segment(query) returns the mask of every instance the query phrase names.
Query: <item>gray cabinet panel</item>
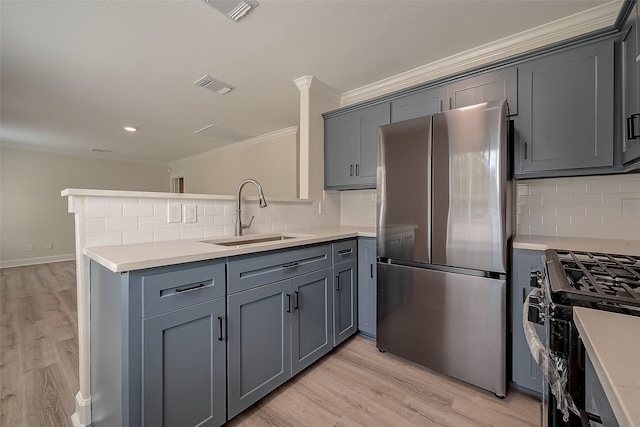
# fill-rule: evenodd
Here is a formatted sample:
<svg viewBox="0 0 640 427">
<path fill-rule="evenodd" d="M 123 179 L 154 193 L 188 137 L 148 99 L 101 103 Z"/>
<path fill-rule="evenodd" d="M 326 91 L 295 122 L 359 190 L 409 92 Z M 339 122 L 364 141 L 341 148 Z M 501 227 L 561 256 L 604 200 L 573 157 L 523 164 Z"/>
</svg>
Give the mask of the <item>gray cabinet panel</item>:
<svg viewBox="0 0 640 427">
<path fill-rule="evenodd" d="M 338 264 L 342 262 L 353 261 L 357 260 L 357 244 L 356 239 L 351 239 L 332 243 L 333 261 L 334 264 Z"/>
<path fill-rule="evenodd" d="M 372 238 L 358 238 L 358 328 L 361 333 L 371 337 L 376 337 L 376 293 L 377 279 L 376 256 L 376 240 Z"/>
<path fill-rule="evenodd" d="M 535 251 L 515 249 L 513 259 L 512 308 L 512 379 L 517 385 L 542 394 L 543 377 L 539 367 L 532 357 L 524 334 L 522 317 L 524 300 L 531 290 L 530 283 L 530 275 L 532 271 L 543 271 L 542 251 Z M 545 340 L 545 326 L 536 325 L 536 330 L 541 339 Z"/>
<path fill-rule="evenodd" d="M 549 55 L 524 63 L 520 67 L 520 114 L 516 124 L 519 131 L 519 153 L 516 159 L 516 172 L 522 174 L 529 172 L 553 171 L 613 166 L 614 110 L 613 106 L 614 84 L 613 40 L 606 40 Z"/>
<path fill-rule="evenodd" d="M 225 270 L 224 261 L 220 261 L 213 264 L 200 265 L 196 266 L 191 265 L 163 267 L 146 270 L 141 273 L 134 273 L 134 277 L 140 276 L 143 292 L 143 316 L 150 316 L 201 302 L 206 300 L 224 297 L 225 293 Z"/>
<path fill-rule="evenodd" d="M 149 318 L 143 320 L 144 341 L 143 364 L 143 423 L 148 426 L 220 426 L 226 422 L 226 407 L 225 402 L 226 388 L 225 345 L 222 334 L 222 322 L 225 316 L 225 299 L 221 298 Z"/>
<path fill-rule="evenodd" d="M 332 331 L 333 322 L 332 315 L 333 296 L 332 287 L 332 269 L 329 268 L 297 277 L 291 279 L 291 289 L 293 293 L 292 314 L 292 339 L 291 343 L 292 375 L 295 375 L 325 354 L 333 348 Z"/>
<path fill-rule="evenodd" d="M 377 150 L 378 126 L 390 123 L 390 106 L 388 102 L 367 107 L 329 118 L 325 120 L 325 189 L 339 189 L 337 190 L 372 188 L 376 187 Z"/>
<path fill-rule="evenodd" d="M 507 98 L 509 106 L 509 114 L 514 115 L 518 114 L 518 69 L 514 66 L 483 73 L 468 78 L 462 79 L 447 85 L 446 91 L 449 105 L 449 109 L 459 108 L 499 99 Z"/>
<path fill-rule="evenodd" d="M 639 21 L 637 16 L 638 8 L 637 3 L 633 8 L 628 19 L 623 28 L 623 33 L 626 33 L 622 41 L 622 63 L 623 77 L 622 81 L 623 107 L 623 129 L 625 129 L 623 136 L 623 163 L 628 164 L 636 162 L 640 156 L 640 138 L 635 138 L 634 135 L 640 135 L 640 93 L 640 89 L 639 78 L 640 68 L 636 59 L 640 53 L 638 42 L 638 37 L 639 33 L 637 27 Z"/>
<path fill-rule="evenodd" d="M 327 268 L 331 265 L 331 246 L 327 245 L 311 246 L 256 255 L 255 254 L 231 258 L 227 265 L 228 293 L 233 293 L 249 289 L 256 286 L 285 279 L 316 270 Z"/>
<path fill-rule="evenodd" d="M 357 294 L 356 261 L 348 261 L 334 266 L 334 346 L 338 345 L 357 331 Z"/>
<path fill-rule="evenodd" d="M 432 115 L 442 111 L 442 100 L 444 96 L 444 87 L 438 87 L 436 88 L 428 89 L 400 97 L 391 101 L 391 122 L 396 122 L 428 115 Z"/>
<path fill-rule="evenodd" d="M 290 318 L 292 307 L 289 279 L 234 294 L 227 297 L 228 330 L 227 351 L 228 359 L 228 415 L 230 419 L 269 393 L 291 377 L 290 343 Z"/>
</svg>

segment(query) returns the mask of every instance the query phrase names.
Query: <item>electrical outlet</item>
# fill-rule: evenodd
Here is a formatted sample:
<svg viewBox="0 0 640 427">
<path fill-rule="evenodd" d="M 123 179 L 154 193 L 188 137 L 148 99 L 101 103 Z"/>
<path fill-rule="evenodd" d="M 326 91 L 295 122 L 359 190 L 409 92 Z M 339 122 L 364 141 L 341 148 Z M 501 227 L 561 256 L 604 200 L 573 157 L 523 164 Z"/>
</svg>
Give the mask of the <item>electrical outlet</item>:
<svg viewBox="0 0 640 427">
<path fill-rule="evenodd" d="M 180 204 L 169 204 L 168 207 L 168 223 L 178 223 L 182 222 L 182 205 Z"/>
<path fill-rule="evenodd" d="M 29 243 L 31 244 L 26 244 L 25 250 L 31 252 L 29 251 L 33 251 L 33 244 Z"/>
<path fill-rule="evenodd" d="M 623 217 L 640 217 L 640 199 L 623 199 L 622 203 L 623 213 Z"/>
<path fill-rule="evenodd" d="M 187 223 L 196 223 L 197 221 L 197 205 L 193 204 L 185 204 L 184 206 L 183 204 L 184 210 L 184 222 Z"/>
<path fill-rule="evenodd" d="M 45 250 L 52 250 L 53 248 L 53 243 L 46 243 L 44 246 Z"/>
</svg>

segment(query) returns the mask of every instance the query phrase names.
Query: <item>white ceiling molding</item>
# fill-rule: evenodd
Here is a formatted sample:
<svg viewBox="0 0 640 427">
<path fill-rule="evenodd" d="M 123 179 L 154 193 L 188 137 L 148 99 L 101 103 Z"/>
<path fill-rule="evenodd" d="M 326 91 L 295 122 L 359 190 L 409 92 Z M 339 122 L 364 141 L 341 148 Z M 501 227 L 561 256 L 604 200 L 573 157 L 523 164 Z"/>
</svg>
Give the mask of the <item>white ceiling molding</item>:
<svg viewBox="0 0 640 427">
<path fill-rule="evenodd" d="M 612 1 L 598 7 L 561 19 L 540 26 L 451 56 L 350 91 L 344 92 L 340 98 L 340 105 L 345 106 L 360 102 L 441 77 L 476 66 L 488 63 L 549 44 L 600 29 L 614 23 L 620 10 L 620 2 Z"/>
<path fill-rule="evenodd" d="M 317 78 L 313 76 L 303 76 L 294 80 L 294 82 L 300 91 L 301 90 L 308 89 L 313 90 L 326 96 L 337 103 L 341 103 L 341 96 L 333 90 L 327 85 L 323 82 Z"/>
</svg>

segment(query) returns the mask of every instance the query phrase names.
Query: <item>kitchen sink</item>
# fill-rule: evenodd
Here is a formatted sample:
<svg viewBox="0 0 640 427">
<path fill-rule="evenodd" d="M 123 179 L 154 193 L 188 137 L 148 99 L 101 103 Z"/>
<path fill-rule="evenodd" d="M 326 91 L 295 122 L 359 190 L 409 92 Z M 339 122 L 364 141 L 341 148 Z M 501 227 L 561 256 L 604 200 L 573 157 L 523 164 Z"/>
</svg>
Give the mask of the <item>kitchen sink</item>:
<svg viewBox="0 0 640 427">
<path fill-rule="evenodd" d="M 232 238 L 226 238 L 211 240 L 201 241 L 205 243 L 224 246 L 239 246 L 253 244 L 272 242 L 301 238 L 302 237 L 307 237 L 306 235 L 286 234 L 277 234 L 279 235 L 255 236 L 248 236 Z"/>
</svg>

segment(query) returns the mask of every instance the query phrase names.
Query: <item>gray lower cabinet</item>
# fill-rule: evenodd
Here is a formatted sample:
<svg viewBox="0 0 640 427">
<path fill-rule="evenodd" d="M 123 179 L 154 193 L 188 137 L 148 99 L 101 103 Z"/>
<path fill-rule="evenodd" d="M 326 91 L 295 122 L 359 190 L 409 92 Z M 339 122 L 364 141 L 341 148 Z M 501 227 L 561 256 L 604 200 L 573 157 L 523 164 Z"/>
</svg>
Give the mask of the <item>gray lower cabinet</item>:
<svg viewBox="0 0 640 427">
<path fill-rule="evenodd" d="M 334 332 L 333 334 L 334 346 L 338 345 L 352 335 L 357 332 L 358 327 L 357 292 L 357 244 L 356 239 L 352 239 L 341 242 L 333 243 L 334 275 L 334 299 L 333 310 Z"/>
<path fill-rule="evenodd" d="M 530 283 L 530 276 L 532 271 L 541 271 L 543 267 L 542 257 L 544 253 L 540 251 L 514 249 L 513 262 L 512 303 L 512 381 L 519 386 L 542 394 L 543 379 L 542 373 L 531 355 L 523 330 L 523 303 L 531 290 Z M 545 331 L 544 326 L 536 325 L 536 330 L 541 339 L 545 340 Z"/>
<path fill-rule="evenodd" d="M 327 353 L 333 348 L 333 270 L 331 266 L 331 245 L 318 245 L 289 250 L 231 258 L 227 265 L 229 294 L 227 298 L 228 329 L 227 344 L 228 376 L 227 391 L 228 419 L 234 417 Z"/>
<path fill-rule="evenodd" d="M 144 424 L 150 426 L 220 426 L 226 422 L 226 350 L 223 330 L 225 322 L 225 298 L 213 300 L 148 318 L 143 320 L 143 416 Z"/>
<path fill-rule="evenodd" d="M 225 317 L 225 261 L 207 261 L 121 273 L 114 273 L 92 261 L 90 267 L 91 317 L 91 374 L 92 426 L 220 426 L 226 421 L 226 383 L 224 327 Z"/>
<path fill-rule="evenodd" d="M 343 190 L 348 189 L 369 189 L 376 188 L 378 126 L 390 123 L 390 103 L 387 102 L 366 107 L 334 116 L 325 119 L 325 189 Z"/>
<path fill-rule="evenodd" d="M 614 43 L 613 38 L 542 56 L 519 65 L 519 81 L 520 111 L 515 125 L 518 132 L 515 159 L 515 173 L 523 177 L 592 174 L 594 168 L 612 168 L 614 164 Z"/>
<path fill-rule="evenodd" d="M 376 247 L 376 238 L 358 238 L 358 328 L 360 333 L 370 337 L 375 338 L 376 334 L 376 296 L 377 288 Z"/>
</svg>

